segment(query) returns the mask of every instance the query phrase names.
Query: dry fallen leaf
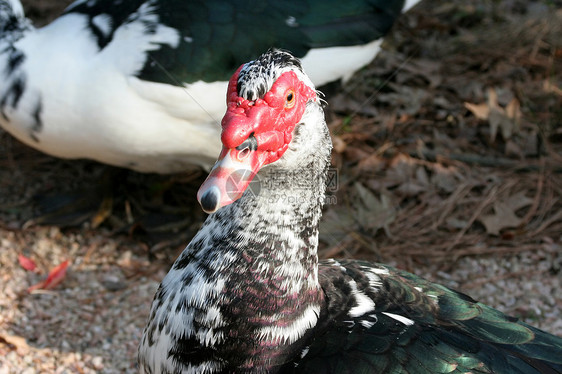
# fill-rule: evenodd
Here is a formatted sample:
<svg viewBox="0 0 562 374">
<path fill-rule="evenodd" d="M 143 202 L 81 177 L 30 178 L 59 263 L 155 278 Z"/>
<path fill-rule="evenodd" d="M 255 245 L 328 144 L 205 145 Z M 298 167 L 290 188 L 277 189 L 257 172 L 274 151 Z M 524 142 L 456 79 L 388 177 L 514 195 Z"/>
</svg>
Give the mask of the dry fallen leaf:
<svg viewBox="0 0 562 374">
<path fill-rule="evenodd" d="M 21 254 L 19 254 L 18 257 L 18 259 L 20 266 L 26 270 L 31 271 L 35 271 L 37 268 L 37 266 L 35 262 L 31 259 Z"/>
<path fill-rule="evenodd" d="M 498 97 L 495 89 L 489 87 L 488 92 L 488 103 L 476 104 L 465 102 L 464 105 L 468 110 L 472 112 L 474 116 L 481 120 L 488 121 L 490 128 L 490 136 L 492 143 L 495 139 L 499 129 L 505 141 L 506 140 L 510 139 L 514 132 L 516 132 L 519 125 L 521 114 L 519 101 L 514 97 L 508 104 L 505 109 L 500 106 L 498 102 Z"/>
<path fill-rule="evenodd" d="M 418 161 L 408 155 L 402 154 L 398 154 L 392 159 L 390 163 L 384 179 L 381 184 L 375 181 L 375 183 L 368 184 L 372 187 L 375 187 L 376 191 L 382 189 L 376 186 L 379 184 L 386 189 L 397 187 L 396 190 L 403 197 L 409 197 L 416 196 L 425 191 L 429 188 L 429 177 L 424 167 L 418 163 Z"/>
<path fill-rule="evenodd" d="M 477 104 L 473 104 L 465 101 L 464 105 L 475 117 L 481 120 L 488 120 L 490 113 L 490 108 L 487 103 Z"/>
<path fill-rule="evenodd" d="M 400 107 L 402 113 L 412 116 L 420 112 L 425 102 L 431 98 L 430 94 L 427 90 L 420 88 L 413 88 L 392 83 L 388 83 L 388 87 L 392 88 L 394 92 L 388 93 L 380 93 L 376 96 L 378 101 L 384 103 L 388 103 L 392 105 L 396 108 Z"/>
<path fill-rule="evenodd" d="M 382 193 L 378 199 L 373 192 L 358 182 L 353 185 L 357 199 L 355 202 L 355 213 L 358 224 L 365 229 L 369 229 L 376 233 L 381 227 L 390 238 L 391 236 L 389 226 L 396 218 L 396 212 L 389 197 L 383 193 Z"/>
<path fill-rule="evenodd" d="M 494 214 L 485 215 L 480 217 L 479 220 L 485 226 L 487 233 L 498 236 L 500 235 L 500 231 L 506 228 L 511 228 L 519 226 L 523 220 L 514 213 L 519 209 L 532 204 L 533 200 L 525 196 L 525 192 L 521 191 L 503 201 L 496 201 L 493 206 L 494 210 Z"/>
<path fill-rule="evenodd" d="M 12 350 L 17 350 L 19 354 L 26 354 L 29 350 L 29 346 L 27 343 L 25 338 L 20 336 L 14 335 L 0 335 L 0 344 L 4 344 L 8 346 Z"/>
<path fill-rule="evenodd" d="M 456 190 L 458 186 L 459 182 L 463 177 L 454 167 L 450 166 L 445 166 L 438 163 L 432 163 L 432 169 L 431 184 L 433 184 L 438 190 L 449 194 Z"/>
<path fill-rule="evenodd" d="M 66 271 L 69 264 L 69 260 L 66 260 L 50 271 L 45 281 L 43 281 L 29 287 L 27 292 L 31 292 L 38 289 L 43 289 L 47 290 L 55 287 L 62 282 L 66 274 Z"/>
</svg>

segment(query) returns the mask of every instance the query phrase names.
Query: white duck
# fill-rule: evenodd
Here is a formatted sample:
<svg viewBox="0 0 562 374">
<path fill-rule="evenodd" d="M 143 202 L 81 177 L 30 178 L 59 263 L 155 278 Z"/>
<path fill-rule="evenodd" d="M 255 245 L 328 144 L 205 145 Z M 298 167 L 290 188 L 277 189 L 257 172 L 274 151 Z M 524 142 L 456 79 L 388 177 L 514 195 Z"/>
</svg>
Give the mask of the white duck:
<svg viewBox="0 0 562 374">
<path fill-rule="evenodd" d="M 527 325 L 473 300 L 467 296 L 385 265 L 356 261 L 317 261 L 318 230 L 330 158 L 331 144 L 321 105 L 312 82 L 304 73 L 298 60 L 288 53 L 273 50 L 242 66 L 231 79 L 227 93 L 228 108 L 222 122 L 222 149 L 219 159 L 199 191 L 198 198 L 204 210 L 211 213 L 201 229 L 177 260 L 157 291 L 139 349 L 140 373 L 391 373 L 430 374 L 443 373 L 549 374 L 562 373 L 562 339 Z"/>
<path fill-rule="evenodd" d="M 230 71 L 270 47 L 284 48 L 303 58 L 303 63 L 317 85 L 348 77 L 373 59 L 379 49 L 381 39 L 402 11 L 411 7 L 420 0 L 397 0 L 381 1 L 355 0 L 251 1 L 209 0 L 205 1 L 153 0 L 79 0 L 68 7 L 62 16 L 43 28 L 35 29 L 25 17 L 19 0 L 0 0 L 0 125 L 19 140 L 34 148 L 54 156 L 65 158 L 86 158 L 143 172 L 168 173 L 182 171 L 195 165 L 209 167 L 220 149 L 218 120 L 226 108 L 222 98 Z"/>
</svg>

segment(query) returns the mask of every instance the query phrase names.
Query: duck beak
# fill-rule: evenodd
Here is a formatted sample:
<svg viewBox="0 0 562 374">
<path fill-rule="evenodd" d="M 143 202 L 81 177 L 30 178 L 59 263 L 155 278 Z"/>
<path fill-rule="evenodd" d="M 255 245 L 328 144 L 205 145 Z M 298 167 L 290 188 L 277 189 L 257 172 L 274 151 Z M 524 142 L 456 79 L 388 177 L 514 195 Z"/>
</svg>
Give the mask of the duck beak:
<svg viewBox="0 0 562 374">
<path fill-rule="evenodd" d="M 221 153 L 211 172 L 198 191 L 197 198 L 203 210 L 207 213 L 213 213 L 222 207 L 230 204 L 239 199 L 250 186 L 250 192 L 257 193 L 259 189 L 258 183 L 253 184 L 256 188 L 252 188 L 251 183 L 255 176 L 266 160 L 264 152 L 249 150 L 250 149 L 240 150 L 234 148 L 228 149 L 223 146 Z"/>
</svg>

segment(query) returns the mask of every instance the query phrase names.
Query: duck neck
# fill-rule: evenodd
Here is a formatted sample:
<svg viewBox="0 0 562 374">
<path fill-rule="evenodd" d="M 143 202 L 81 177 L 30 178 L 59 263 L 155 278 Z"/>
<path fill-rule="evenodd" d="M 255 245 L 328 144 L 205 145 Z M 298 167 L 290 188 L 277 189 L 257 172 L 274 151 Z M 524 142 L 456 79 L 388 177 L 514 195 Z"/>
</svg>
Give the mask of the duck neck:
<svg viewBox="0 0 562 374">
<path fill-rule="evenodd" d="M 318 223 L 321 216 L 321 208 L 323 203 L 326 173 L 324 166 L 320 168 L 312 162 L 300 170 L 287 171 L 278 169 L 266 170 L 258 175 L 259 179 L 239 202 L 224 212 L 225 216 L 234 217 L 232 234 L 239 240 L 232 240 L 241 259 L 252 269 L 254 281 L 269 285 L 272 297 L 279 291 L 284 295 L 296 295 L 304 288 L 318 288 L 317 267 Z"/>
<path fill-rule="evenodd" d="M 284 171 L 272 168 L 259 173 L 259 181 L 241 199 L 209 216 L 203 227 L 174 265 L 169 277 L 181 277 L 183 285 L 181 292 L 185 292 L 189 300 L 182 301 L 189 307 L 184 310 L 192 314 L 196 322 L 188 334 L 194 337 L 187 340 L 198 339 L 199 345 L 213 346 L 213 357 L 227 358 L 233 367 L 243 367 L 254 370 L 266 369 L 283 364 L 302 346 L 302 337 L 316 325 L 323 298 L 318 279 L 318 260 L 317 255 L 318 227 L 324 196 L 327 167 L 311 161 L 303 170 Z M 172 283 L 165 280 L 162 287 Z"/>
</svg>

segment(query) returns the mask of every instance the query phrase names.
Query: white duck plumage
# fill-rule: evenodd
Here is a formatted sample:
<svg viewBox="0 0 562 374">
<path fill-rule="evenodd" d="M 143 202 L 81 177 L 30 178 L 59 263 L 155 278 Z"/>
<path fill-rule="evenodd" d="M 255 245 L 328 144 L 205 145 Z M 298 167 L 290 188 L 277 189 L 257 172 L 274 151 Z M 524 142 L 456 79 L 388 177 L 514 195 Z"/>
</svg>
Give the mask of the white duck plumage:
<svg viewBox="0 0 562 374">
<path fill-rule="evenodd" d="M 410 8 L 419 0 L 374 1 L 371 5 L 359 0 L 348 2 L 364 13 L 341 18 L 335 6 L 320 0 L 312 0 L 295 5 L 287 2 L 262 2 L 264 9 L 257 9 L 252 1 L 229 2 L 222 0 L 207 3 L 152 0 L 140 0 L 114 4 L 106 0 L 78 1 L 69 6 L 63 15 L 45 27 L 34 29 L 26 18 L 18 0 L 0 0 L 0 76 L 0 126 L 31 147 L 61 158 L 86 158 L 139 171 L 166 173 L 182 171 L 195 165 L 210 167 L 219 149 L 220 118 L 226 108 L 222 98 L 227 85 L 228 72 L 240 64 L 238 53 L 245 59 L 269 47 L 279 47 L 302 53 L 304 65 L 316 85 L 348 77 L 373 59 L 379 49 L 381 38 L 401 11 Z M 319 25 L 311 25 L 310 16 L 302 11 L 307 7 L 318 13 Z M 211 19 L 230 16 L 235 14 L 229 24 Z M 210 16 L 201 15 L 202 3 L 209 7 Z M 319 12 L 327 8 L 323 19 Z M 232 39 L 235 32 L 241 33 L 238 38 Z M 251 3 L 254 7 L 253 12 L 247 11 Z M 275 25 L 278 17 L 283 27 Z M 337 28 L 338 32 L 330 31 L 330 27 Z M 243 52 L 236 42 L 245 47 Z"/>
</svg>

